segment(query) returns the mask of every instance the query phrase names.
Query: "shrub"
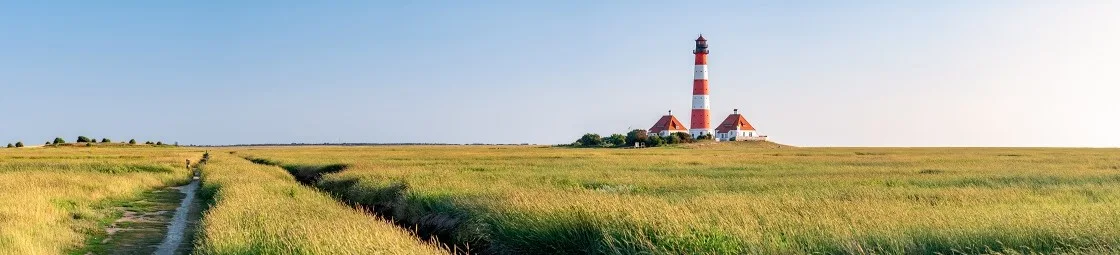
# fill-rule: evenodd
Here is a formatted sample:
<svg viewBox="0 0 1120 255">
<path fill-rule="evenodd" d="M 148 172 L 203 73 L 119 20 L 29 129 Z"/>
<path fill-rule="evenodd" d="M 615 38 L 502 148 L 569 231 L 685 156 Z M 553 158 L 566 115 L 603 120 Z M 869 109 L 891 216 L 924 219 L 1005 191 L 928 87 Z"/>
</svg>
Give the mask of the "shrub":
<svg viewBox="0 0 1120 255">
<path fill-rule="evenodd" d="M 669 144 L 675 144 L 682 143 L 682 141 L 679 136 L 673 135 L 669 135 L 665 140 L 666 143 Z"/>
<path fill-rule="evenodd" d="M 100 142 L 101 143 L 111 143 L 111 140 L 107 138 L 102 138 Z"/>
<path fill-rule="evenodd" d="M 677 136 L 682 143 L 690 143 L 695 142 L 695 139 L 689 134 L 685 132 L 676 132 L 671 135 L 676 136 Z"/>
<path fill-rule="evenodd" d="M 627 143 L 627 139 L 625 135 L 619 134 L 612 134 L 611 136 L 605 139 L 605 143 L 609 143 L 615 146 L 626 146 Z"/>
<path fill-rule="evenodd" d="M 53 144 L 59 144 L 66 143 L 65 140 L 60 137 L 56 137 L 53 141 Z M 49 142 L 48 144 L 50 144 Z"/>
<path fill-rule="evenodd" d="M 22 141 L 20 141 L 16 143 L 15 146 L 15 147 L 20 148 L 24 147 L 24 143 L 23 145 Z"/>
<path fill-rule="evenodd" d="M 626 144 L 631 146 L 638 142 L 646 142 L 648 139 L 648 135 L 646 130 L 639 129 L 635 129 L 627 133 L 626 138 Z"/>
<path fill-rule="evenodd" d="M 91 142 L 91 139 L 87 137 L 83 136 L 79 136 L 76 142 L 81 143 L 87 143 Z"/>
<path fill-rule="evenodd" d="M 591 133 L 588 133 L 584 135 L 577 141 L 579 142 L 584 146 L 588 146 L 592 147 L 599 146 L 603 143 L 603 141 L 600 135 Z"/>
<path fill-rule="evenodd" d="M 661 145 L 664 144 L 664 140 L 662 137 L 655 135 L 651 136 L 648 136 L 646 143 L 648 147 L 656 147 Z"/>
<path fill-rule="evenodd" d="M 13 148 L 15 147 L 12 143 L 8 143 L 6 147 L 9 148 Z"/>
<path fill-rule="evenodd" d="M 161 142 L 163 141 L 159 141 L 154 145 L 165 145 Z"/>
<path fill-rule="evenodd" d="M 135 139 L 131 139 L 127 142 L 129 143 L 127 144 L 134 145 L 137 143 Z"/>
<path fill-rule="evenodd" d="M 581 142 L 577 141 L 570 143 L 571 148 L 572 147 L 581 147 L 584 145 Z"/>
<path fill-rule="evenodd" d="M 85 146 L 88 147 L 92 147 L 92 143 L 86 143 Z"/>
</svg>

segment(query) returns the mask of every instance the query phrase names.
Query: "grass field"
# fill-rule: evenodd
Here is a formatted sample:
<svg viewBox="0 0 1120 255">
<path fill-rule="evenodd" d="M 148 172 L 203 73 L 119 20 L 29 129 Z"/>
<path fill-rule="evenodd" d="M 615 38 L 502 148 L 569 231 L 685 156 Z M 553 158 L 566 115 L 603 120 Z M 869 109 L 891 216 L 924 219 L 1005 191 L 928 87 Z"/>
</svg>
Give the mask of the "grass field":
<svg viewBox="0 0 1120 255">
<path fill-rule="evenodd" d="M 420 233 L 477 253 L 512 254 L 652 253 L 775 254 L 828 253 L 832 254 L 1037 253 L 1120 253 L 1120 149 L 898 148 L 779 148 L 770 144 L 745 142 L 647 149 L 592 149 L 464 146 L 456 147 L 354 147 L 240 148 L 235 155 L 282 166 L 342 200 L 366 207 Z M 315 180 L 317 171 L 340 171 Z"/>
<path fill-rule="evenodd" d="M 739 142 L 642 149 L 587 149 L 517 146 L 259 147 L 212 149 L 210 162 L 202 166 L 203 200 L 208 203 L 194 247 L 197 254 L 442 254 L 467 251 L 479 254 L 834 254 L 1120 253 L 1120 149 L 996 148 L 797 148 L 764 143 Z M 0 149 L 0 254 L 53 254 L 90 251 L 100 255 L 95 238 L 116 215 L 109 207 L 125 205 L 163 187 L 186 183 L 189 175 L 181 161 L 201 158 L 201 149 L 137 147 L 79 147 Z"/>
<path fill-rule="evenodd" d="M 444 254 L 438 245 L 421 241 L 404 230 L 334 200 L 330 197 L 309 187 L 302 186 L 288 173 L 277 167 L 257 165 L 243 159 L 223 153 L 215 153 L 203 169 L 204 192 L 210 196 L 214 204 L 204 215 L 195 253 L 200 254 Z"/>
<path fill-rule="evenodd" d="M 188 181 L 188 173 L 183 164 L 186 159 L 196 160 L 202 155 L 201 151 L 144 146 L 109 148 L 76 146 L 72 147 L 57 147 L 0 149 L 0 254 L 57 254 L 82 248 L 88 238 L 105 232 L 101 225 L 120 215 L 113 215 L 115 211 L 105 208 L 119 201 L 125 201 L 139 196 L 146 191 L 165 186 L 181 184 Z"/>
</svg>

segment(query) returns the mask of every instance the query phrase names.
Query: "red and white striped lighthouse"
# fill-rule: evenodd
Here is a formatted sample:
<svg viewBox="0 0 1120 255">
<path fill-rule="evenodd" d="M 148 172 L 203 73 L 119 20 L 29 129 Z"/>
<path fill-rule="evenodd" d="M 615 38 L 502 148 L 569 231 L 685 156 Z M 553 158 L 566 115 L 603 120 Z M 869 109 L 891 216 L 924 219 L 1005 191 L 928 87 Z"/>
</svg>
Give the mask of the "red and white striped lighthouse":
<svg viewBox="0 0 1120 255">
<path fill-rule="evenodd" d="M 713 134 L 713 130 L 710 125 L 710 103 L 707 62 L 708 46 L 704 37 L 701 35 L 694 41 L 696 42 L 694 51 L 695 59 L 693 90 L 691 120 L 691 128 L 689 131 L 692 136 L 696 137 L 709 134 Z"/>
</svg>

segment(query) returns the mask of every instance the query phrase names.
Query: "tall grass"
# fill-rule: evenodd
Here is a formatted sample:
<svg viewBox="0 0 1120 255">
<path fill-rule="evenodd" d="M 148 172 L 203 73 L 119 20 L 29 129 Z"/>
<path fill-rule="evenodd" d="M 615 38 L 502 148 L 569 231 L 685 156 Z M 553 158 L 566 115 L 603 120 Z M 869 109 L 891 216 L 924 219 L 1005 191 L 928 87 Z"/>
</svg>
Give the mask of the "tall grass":
<svg viewBox="0 0 1120 255">
<path fill-rule="evenodd" d="M 182 165 L 185 159 L 197 160 L 203 153 L 182 149 L 72 147 L 0 149 L 0 254 L 58 254 L 81 247 L 88 234 L 105 231 L 97 224 L 112 216 L 96 208 L 107 200 L 128 199 L 148 190 L 164 186 L 185 183 L 189 177 L 187 170 Z"/>
<path fill-rule="evenodd" d="M 297 183 L 293 177 L 280 168 L 260 165 L 223 153 L 213 153 L 209 162 L 203 166 L 203 190 L 212 200 L 212 207 L 204 214 L 195 252 L 199 254 L 439 254 L 446 253 L 436 245 L 422 241 L 412 236 L 406 231 L 334 200 L 326 195 Z"/>
<path fill-rule="evenodd" d="M 365 205 L 421 232 L 481 253 L 510 254 L 602 253 L 609 254 L 653 253 L 780 254 L 834 253 L 851 254 L 1022 253 L 1120 253 L 1120 149 L 893 148 L 803 148 L 754 146 L 750 143 L 723 143 L 714 145 L 633 150 L 514 147 L 364 147 L 276 148 L 243 150 L 238 153 L 281 164 L 299 173 L 318 166 L 346 165 L 345 171 L 324 175 L 315 185 L 346 201 Z"/>
</svg>

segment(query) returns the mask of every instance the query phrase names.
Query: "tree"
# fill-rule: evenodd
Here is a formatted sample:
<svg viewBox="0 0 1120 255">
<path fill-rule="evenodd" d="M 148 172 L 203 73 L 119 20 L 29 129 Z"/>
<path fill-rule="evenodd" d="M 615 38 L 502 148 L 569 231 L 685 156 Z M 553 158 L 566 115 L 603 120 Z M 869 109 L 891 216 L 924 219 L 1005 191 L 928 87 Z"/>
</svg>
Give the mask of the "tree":
<svg viewBox="0 0 1120 255">
<path fill-rule="evenodd" d="M 625 135 L 619 134 L 612 134 L 611 136 L 605 139 L 606 143 L 609 143 L 614 145 L 615 146 L 626 146 L 627 142 L 627 139 Z"/>
<path fill-rule="evenodd" d="M 625 145 L 633 146 L 637 142 L 646 142 L 648 139 L 648 135 L 646 130 L 639 129 L 635 129 L 627 133 Z"/>
<path fill-rule="evenodd" d="M 24 143 L 23 145 L 22 141 L 18 141 L 15 145 L 17 148 L 21 148 L 24 147 Z"/>
<path fill-rule="evenodd" d="M 648 147 L 656 147 L 661 145 L 665 142 L 664 141 L 660 136 L 655 135 L 653 136 L 648 136 L 646 143 Z"/>
<path fill-rule="evenodd" d="M 583 146 L 596 147 L 594 146 L 599 146 L 601 145 L 603 141 L 600 135 L 591 133 L 588 133 L 584 135 L 577 141 L 580 142 Z"/>
<path fill-rule="evenodd" d="M 56 137 L 53 141 L 53 144 L 59 144 L 66 143 L 65 140 L 60 137 Z"/>
<path fill-rule="evenodd" d="M 101 143 L 111 143 L 111 140 L 107 138 L 102 138 L 100 142 Z"/>
<path fill-rule="evenodd" d="M 11 143 L 8 143 L 6 147 L 7 148 L 12 148 L 16 147 Z"/>
<path fill-rule="evenodd" d="M 137 144 L 136 143 L 136 140 L 134 139 L 130 139 L 128 142 L 128 144 L 133 145 Z"/>
<path fill-rule="evenodd" d="M 154 145 L 165 145 L 161 142 L 163 141 L 159 141 Z"/>
<path fill-rule="evenodd" d="M 81 143 L 87 143 L 91 142 L 91 139 L 87 137 L 83 136 L 79 136 L 76 142 Z"/>
</svg>

